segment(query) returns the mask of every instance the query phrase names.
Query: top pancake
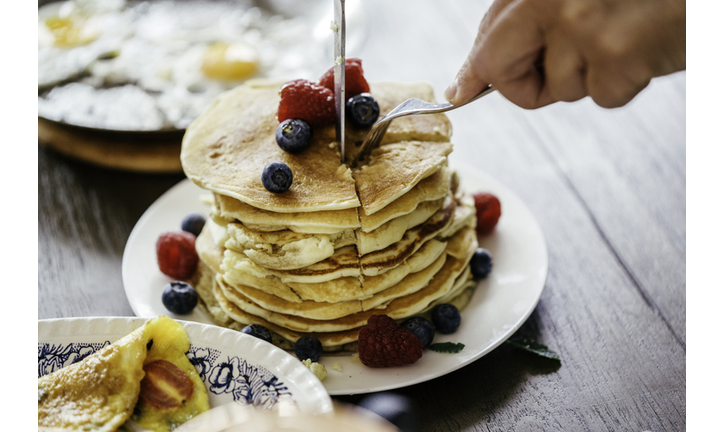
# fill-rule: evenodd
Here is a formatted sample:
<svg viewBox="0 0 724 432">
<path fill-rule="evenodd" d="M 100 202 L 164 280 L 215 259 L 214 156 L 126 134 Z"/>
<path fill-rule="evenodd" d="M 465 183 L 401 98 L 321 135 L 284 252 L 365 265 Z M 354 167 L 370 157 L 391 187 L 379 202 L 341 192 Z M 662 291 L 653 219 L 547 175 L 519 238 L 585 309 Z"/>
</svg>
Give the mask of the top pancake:
<svg viewBox="0 0 724 432">
<path fill-rule="evenodd" d="M 257 208 L 279 212 L 289 212 L 335 210 L 358 207 L 359 203 L 350 170 L 340 163 L 340 156 L 335 142 L 315 133 L 309 148 L 296 155 L 286 152 L 279 147 L 275 138 L 278 121 L 276 115 L 280 99 L 278 94 L 281 82 L 254 80 L 221 95 L 207 111 L 196 119 L 186 131 L 182 144 L 181 161 L 186 176 L 203 188 L 238 199 Z M 285 193 L 273 193 L 266 190 L 261 181 L 262 169 L 272 161 L 280 161 L 288 165 L 293 173 L 293 183 Z"/>
<path fill-rule="evenodd" d="M 250 80 L 244 84 L 221 95 L 207 111 L 194 121 L 187 130 L 182 143 L 181 160 L 186 176 L 203 188 L 238 200 L 256 208 L 279 213 L 314 212 L 351 209 L 361 206 L 358 192 L 364 197 L 366 215 L 370 215 L 409 191 L 417 182 L 430 175 L 442 166 L 441 157 L 447 156 L 453 146 L 448 143 L 451 133 L 451 124 L 444 114 L 438 114 L 403 117 L 392 122 L 383 139 L 383 145 L 400 145 L 411 150 L 402 160 L 398 152 L 378 151 L 370 163 L 377 168 L 370 171 L 371 176 L 363 175 L 353 179 L 351 170 L 341 162 L 333 126 L 314 129 L 311 146 L 299 154 L 287 153 L 276 144 L 275 134 L 279 123 L 276 114 L 280 100 L 279 93 L 282 81 Z M 372 93 L 380 106 L 381 117 L 400 103 L 412 97 L 434 101 L 432 87 L 425 83 L 382 82 L 370 84 Z M 287 191 L 277 194 L 266 191 L 261 181 L 261 174 L 265 166 L 274 160 L 288 164 L 293 174 L 293 183 Z M 394 183 L 393 189 L 378 197 L 380 189 L 374 186 L 367 187 L 368 182 L 377 183 L 376 169 L 387 170 L 385 178 Z M 347 159 L 354 155 L 358 149 L 354 144 L 361 141 L 369 130 L 348 128 L 347 140 L 350 144 Z M 294 229 L 306 232 L 315 230 L 304 220 L 299 220 Z M 335 220 L 339 215 L 329 214 Z M 342 224 L 350 224 L 346 219 Z"/>
</svg>

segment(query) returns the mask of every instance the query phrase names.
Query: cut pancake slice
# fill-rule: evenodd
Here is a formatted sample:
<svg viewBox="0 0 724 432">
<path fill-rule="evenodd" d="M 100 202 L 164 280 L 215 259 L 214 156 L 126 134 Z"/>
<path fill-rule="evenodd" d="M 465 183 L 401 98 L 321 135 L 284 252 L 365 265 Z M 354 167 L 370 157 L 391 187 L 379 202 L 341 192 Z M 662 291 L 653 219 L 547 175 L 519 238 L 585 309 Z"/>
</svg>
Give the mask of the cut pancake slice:
<svg viewBox="0 0 724 432">
<path fill-rule="evenodd" d="M 451 170 L 446 167 L 442 167 L 441 169 L 417 183 L 412 189 L 397 199 L 380 210 L 371 215 L 366 215 L 364 211 L 359 211 L 359 216 L 362 232 L 370 232 L 378 228 L 382 225 L 391 220 L 410 213 L 422 202 L 435 200 L 446 197 L 450 190 L 451 176 Z"/>
<path fill-rule="evenodd" d="M 280 99 L 279 89 L 284 82 L 276 81 L 252 80 L 221 95 L 206 112 L 197 118 L 187 130 L 182 141 L 181 160 L 185 175 L 202 188 L 235 198 L 257 208 L 277 212 L 297 212 L 339 210 L 359 207 L 359 202 L 350 170 L 340 163 L 340 155 L 335 142 L 318 134 L 314 135 L 310 147 L 298 154 L 291 154 L 281 149 L 276 142 L 275 135 L 278 123 L 276 115 Z M 290 188 L 282 193 L 272 193 L 265 189 L 261 181 L 263 168 L 273 161 L 279 161 L 288 165 L 293 172 L 293 182 Z"/>
<path fill-rule="evenodd" d="M 398 283 L 409 274 L 419 272 L 431 265 L 446 251 L 447 242 L 439 241 L 435 239 L 430 239 L 422 245 L 420 249 L 413 254 L 400 265 L 391 270 L 376 276 L 364 276 L 362 288 L 367 296 L 370 297 L 375 294 L 393 286 Z"/>
<path fill-rule="evenodd" d="M 368 158 L 361 167 L 354 169 L 353 174 L 363 211 L 367 215 L 371 215 L 379 211 L 408 192 L 422 180 L 447 165 L 447 157 L 452 150 L 452 144 L 448 142 L 432 142 L 408 141 L 381 145 L 373 150 Z"/>
<path fill-rule="evenodd" d="M 434 237 L 448 226 L 452 221 L 456 205 L 453 199 L 448 199 L 443 207 L 429 219 L 424 223 L 405 232 L 401 240 L 382 250 L 373 252 L 360 257 L 360 265 L 364 276 L 374 276 L 390 270 L 400 265 L 414 253 L 428 240 Z"/>
<path fill-rule="evenodd" d="M 428 141 L 432 142 L 449 141 L 452 134 L 452 125 L 444 113 L 401 117 L 391 122 L 382 140 L 382 144 L 393 142 L 408 141 Z M 380 111 L 379 118 L 382 118 L 403 102 L 411 98 L 415 98 L 431 102 L 436 102 L 432 86 L 428 83 L 422 82 L 409 83 L 391 82 L 371 82 L 370 87 L 370 92 L 378 103 Z M 348 164 L 356 156 L 369 129 L 358 129 L 347 127 L 346 132 L 346 139 L 349 144 L 345 159 Z M 334 139 L 334 129 L 326 131 L 329 139 Z"/>
<path fill-rule="evenodd" d="M 374 251 L 383 249 L 399 241 L 408 230 L 425 222 L 437 212 L 444 205 L 445 198 L 432 201 L 425 201 L 421 203 L 411 212 L 407 214 L 391 220 L 374 230 L 366 233 L 362 231 L 357 232 L 357 247 L 360 255 L 364 255 Z"/>
<path fill-rule="evenodd" d="M 361 227 L 356 208 L 330 211 L 283 213 L 260 209 L 228 196 L 214 193 L 216 205 L 220 216 L 230 221 L 239 221 L 250 229 L 258 231 L 273 231 L 288 230 L 299 233 L 322 234 L 331 234 Z"/>
</svg>

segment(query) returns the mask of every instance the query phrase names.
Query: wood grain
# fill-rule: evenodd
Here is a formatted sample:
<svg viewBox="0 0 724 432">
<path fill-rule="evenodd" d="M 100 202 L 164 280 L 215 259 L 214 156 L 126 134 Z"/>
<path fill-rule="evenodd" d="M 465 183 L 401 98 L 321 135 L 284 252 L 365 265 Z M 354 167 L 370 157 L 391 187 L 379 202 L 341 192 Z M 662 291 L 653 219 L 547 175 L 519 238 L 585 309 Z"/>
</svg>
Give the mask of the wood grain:
<svg viewBox="0 0 724 432">
<path fill-rule="evenodd" d="M 529 111 L 516 107 L 496 93 L 450 114 L 455 148 L 451 158 L 492 175 L 518 195 L 531 210 L 543 230 L 549 254 L 549 274 L 540 304 L 517 334 L 542 342 L 561 355 L 560 364 L 536 357 L 504 344 L 474 363 L 436 380 L 393 391 L 410 398 L 419 410 L 418 418 L 421 431 L 680 431 L 686 429 L 686 155 L 685 126 L 686 73 L 656 79 L 630 105 L 607 111 L 586 100 Z M 77 162 L 44 148 L 39 148 L 39 318 L 98 315 L 132 315 L 121 283 L 120 266 L 125 240 L 141 214 L 163 192 L 183 178 L 179 175 L 153 175 L 107 170 Z M 361 50 L 347 54 L 360 57 L 369 80 L 429 81 L 440 96 L 464 59 L 489 2 L 459 1 L 454 2 L 366 0 L 370 34 Z M 354 395 L 335 399 L 356 404 L 367 395 Z"/>
</svg>

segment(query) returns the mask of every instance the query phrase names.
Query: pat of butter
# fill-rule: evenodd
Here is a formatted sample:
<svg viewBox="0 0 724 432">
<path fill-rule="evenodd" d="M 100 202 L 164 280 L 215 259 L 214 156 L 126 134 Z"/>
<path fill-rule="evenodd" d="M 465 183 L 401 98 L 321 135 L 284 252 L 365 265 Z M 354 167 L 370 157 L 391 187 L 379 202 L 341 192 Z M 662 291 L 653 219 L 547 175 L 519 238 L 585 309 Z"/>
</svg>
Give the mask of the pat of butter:
<svg viewBox="0 0 724 432">
<path fill-rule="evenodd" d="M 327 375 L 326 367 L 322 364 L 316 362 L 312 362 L 310 358 L 302 361 L 302 363 L 311 371 L 321 382 Z"/>
</svg>

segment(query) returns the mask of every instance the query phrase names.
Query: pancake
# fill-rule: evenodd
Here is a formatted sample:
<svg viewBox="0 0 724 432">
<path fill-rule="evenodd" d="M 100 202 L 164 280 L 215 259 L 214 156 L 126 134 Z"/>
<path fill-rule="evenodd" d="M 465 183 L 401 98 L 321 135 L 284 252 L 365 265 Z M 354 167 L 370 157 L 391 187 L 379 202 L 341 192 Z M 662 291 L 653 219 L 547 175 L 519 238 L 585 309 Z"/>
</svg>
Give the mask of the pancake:
<svg viewBox="0 0 724 432">
<path fill-rule="evenodd" d="M 182 142 L 181 161 L 186 176 L 202 188 L 237 199 L 257 208 L 277 212 L 300 212 L 338 210 L 359 207 L 359 202 L 350 170 L 340 163 L 340 156 L 335 142 L 315 133 L 309 148 L 296 155 L 284 151 L 276 143 L 275 135 L 278 124 L 276 114 L 280 100 L 279 89 L 283 83 L 278 81 L 252 80 L 219 96 L 208 110 L 194 121 L 186 131 Z M 294 178 L 292 186 L 283 193 L 273 193 L 266 190 L 260 181 L 263 168 L 272 161 L 281 161 L 291 168 Z"/>
<path fill-rule="evenodd" d="M 284 283 L 296 282 L 305 283 L 316 283 L 328 281 L 343 277 L 357 277 L 361 275 L 358 255 L 354 245 L 336 250 L 332 256 L 314 264 L 302 268 L 287 270 L 280 270 L 263 267 L 248 258 L 245 254 L 231 250 L 225 250 L 223 256 L 223 268 L 225 272 L 238 272 L 248 273 L 258 277 L 276 276 Z"/>
<path fill-rule="evenodd" d="M 449 141 L 452 134 L 452 126 L 448 118 L 444 113 L 401 117 L 394 120 L 390 123 L 381 143 L 419 140 L 432 142 Z M 378 103 L 380 111 L 379 119 L 383 117 L 407 99 L 416 98 L 430 102 L 436 102 L 431 84 L 424 82 L 405 83 L 397 82 L 370 82 L 370 92 Z M 353 127 L 346 127 L 346 139 L 349 144 L 345 160 L 348 164 L 356 156 L 368 129 L 357 129 Z M 334 139 L 334 129 L 327 131 L 329 138 Z"/>
<path fill-rule="evenodd" d="M 217 285 L 227 300 L 246 312 L 260 317 L 275 324 L 295 331 L 306 332 L 325 332 L 347 330 L 364 325 L 368 317 L 375 313 L 385 313 L 395 319 L 400 319 L 424 309 L 431 302 L 450 292 L 454 279 L 466 269 L 470 258 L 477 247 L 477 239 L 473 236 L 462 235 L 456 236 L 456 240 L 468 242 L 460 245 L 450 245 L 451 248 L 464 249 L 469 252 L 460 260 L 447 253 L 443 266 L 425 287 L 412 294 L 397 298 L 387 304 L 384 308 L 358 312 L 332 319 L 324 312 L 335 312 L 327 305 L 306 305 L 305 309 L 297 305 L 286 305 L 277 298 L 247 287 L 230 287 L 217 275 Z M 356 307 L 347 302 L 346 306 L 353 311 Z M 310 319 L 309 315 L 318 315 Z"/>
<path fill-rule="evenodd" d="M 347 230 L 334 234 L 306 234 L 298 233 L 288 230 L 268 232 L 255 231 L 242 224 L 234 222 L 227 225 L 227 233 L 229 237 L 225 244 L 226 248 L 243 253 L 254 262 L 264 267 L 282 270 L 296 269 L 316 263 L 332 256 L 335 250 L 355 243 L 355 235 L 353 230 Z"/>
<path fill-rule="evenodd" d="M 372 151 L 369 157 L 360 168 L 355 169 L 352 174 L 355 181 L 359 198 L 365 214 L 372 215 L 412 189 L 421 180 L 433 174 L 447 164 L 447 156 L 452 152 L 452 144 L 448 142 L 438 142 L 405 141 L 380 145 Z"/>
<path fill-rule="evenodd" d="M 400 265 L 391 270 L 375 276 L 364 276 L 362 289 L 368 297 L 393 286 L 398 283 L 409 274 L 421 271 L 434 263 L 446 250 L 447 243 L 432 239 L 423 244 L 420 249 L 412 255 Z"/>
<path fill-rule="evenodd" d="M 218 209 L 219 215 L 229 221 L 239 221 L 250 229 L 258 231 L 271 231 L 288 230 L 299 233 L 324 234 L 337 233 L 349 229 L 359 228 L 361 224 L 356 209 L 350 209 L 331 211 L 282 213 L 260 209 L 225 195 L 215 194 L 215 199 Z"/>
<path fill-rule="evenodd" d="M 437 212 L 442 206 L 444 202 L 444 198 L 432 201 L 423 201 L 411 212 L 399 217 L 393 219 L 385 223 L 376 229 L 369 232 L 360 231 L 356 232 L 358 253 L 364 255 L 374 251 L 383 249 L 399 241 L 405 234 L 408 230 L 425 222 Z"/>
<path fill-rule="evenodd" d="M 359 211 L 359 218 L 362 232 L 369 232 L 376 229 L 385 223 L 393 219 L 407 214 L 413 211 L 421 202 L 435 200 L 446 197 L 450 190 L 451 172 L 450 168 L 444 167 L 433 174 L 420 181 L 409 191 L 397 199 L 380 210 L 371 215 L 367 215 L 364 211 Z"/>
<path fill-rule="evenodd" d="M 424 223 L 405 232 L 403 238 L 398 242 L 382 250 L 373 252 L 360 257 L 360 265 L 364 276 L 374 276 L 385 272 L 398 266 L 419 249 L 425 242 L 434 237 L 451 223 L 456 205 L 452 199 L 448 199 L 445 206 Z"/>
</svg>

